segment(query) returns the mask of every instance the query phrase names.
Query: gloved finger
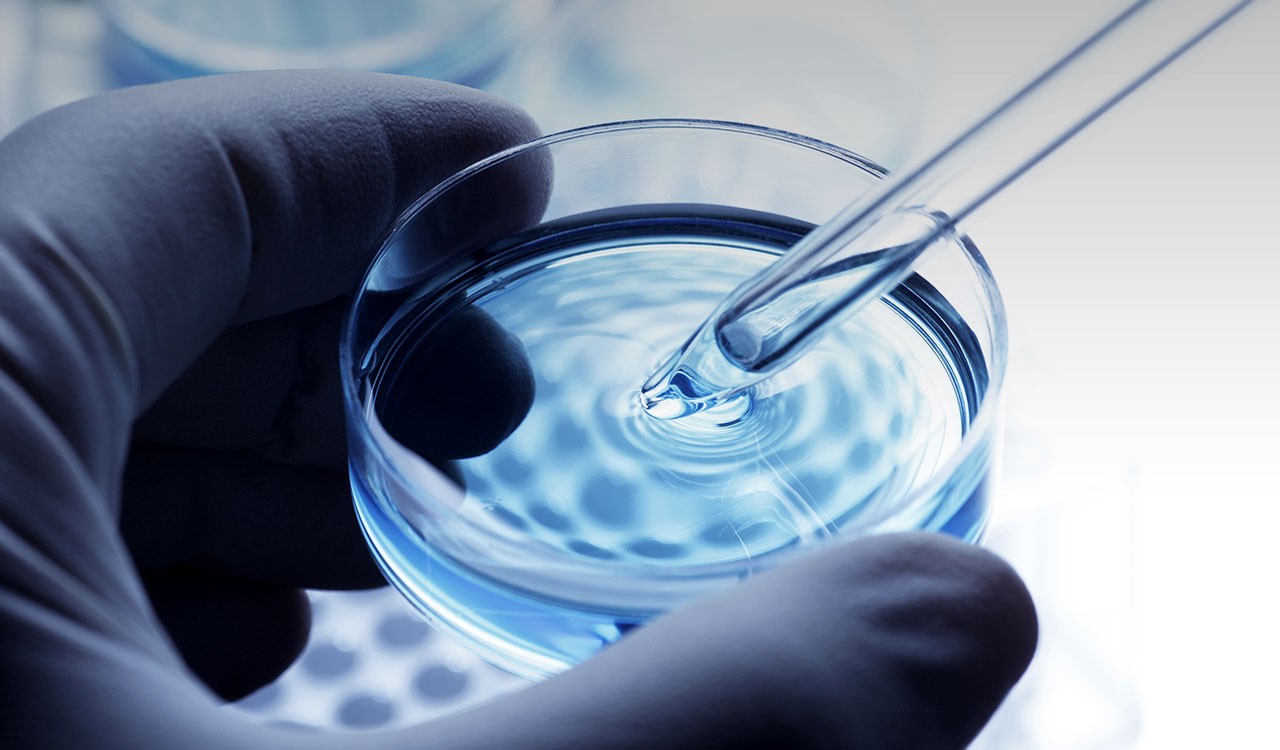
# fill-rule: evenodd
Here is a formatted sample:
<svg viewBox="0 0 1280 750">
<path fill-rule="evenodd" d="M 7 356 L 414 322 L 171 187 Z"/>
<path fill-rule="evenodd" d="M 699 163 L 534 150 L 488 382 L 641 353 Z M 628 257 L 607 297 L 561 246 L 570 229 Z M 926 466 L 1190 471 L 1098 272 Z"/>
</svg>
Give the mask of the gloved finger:
<svg viewBox="0 0 1280 750">
<path fill-rule="evenodd" d="M 285 586 L 337 589 L 371 588 L 386 583 L 370 556 L 352 510 L 347 474 L 341 471 L 317 467 L 284 465 L 241 451 L 210 451 L 135 443 L 124 474 L 123 489 L 126 500 L 121 516 L 121 530 L 136 564 L 142 570 L 160 570 L 179 564 Z"/>
<path fill-rule="evenodd" d="M 245 580 L 197 569 L 176 567 L 169 570 L 144 574 L 143 580 L 152 605 L 187 666 L 218 696 L 229 701 L 241 698 L 274 680 L 295 660 L 305 646 L 310 626 L 310 607 L 306 595 L 298 589 Z"/>
<path fill-rule="evenodd" d="M 1036 616 L 1027 591 L 1014 572 L 993 554 L 940 535 L 913 533 L 863 539 L 820 551 L 640 628 L 580 666 L 546 682 L 481 707 L 395 736 L 391 744 L 463 748 L 746 748 L 751 747 L 910 750 L 966 747 L 1031 661 L 1037 636 Z"/>
<path fill-rule="evenodd" d="M 187 561 L 248 578 L 326 589 L 382 585 L 359 531 L 349 497 L 336 356 L 341 305 L 329 304 L 235 327 L 213 344 L 135 425 L 135 440 L 124 475 L 121 526 L 136 564 L 151 570 Z M 461 484 L 460 476 L 439 457 L 468 456 L 488 451 L 515 428 L 532 403 L 533 378 L 520 343 L 481 310 L 469 308 L 453 318 L 425 347 L 406 357 L 391 394 L 411 392 L 416 397 L 383 405 L 384 427 L 402 443 L 432 461 Z"/>
<path fill-rule="evenodd" d="M 474 457 L 492 449 L 519 427 L 532 405 L 535 387 L 533 373 L 522 343 L 483 310 L 472 307 L 453 315 L 416 348 L 406 352 L 380 389 L 387 394 L 377 408 L 383 428 L 401 444 L 431 461 Z"/>
<path fill-rule="evenodd" d="M 37 269 L 38 283 L 15 279 L 12 299 L 39 313 L 45 302 L 76 323 L 70 331 L 40 331 L 36 314 L 30 334 L 49 338 L 24 357 L 22 377 L 81 454 L 118 462 L 121 443 L 104 450 L 102 432 L 125 435 L 128 422 L 172 381 L 228 324 L 255 320 L 325 301 L 351 289 L 377 241 L 397 214 L 429 186 L 468 163 L 536 134 L 526 115 L 497 99 L 465 88 L 416 79 L 375 74 L 292 71 L 221 76 L 116 91 L 43 114 L 7 136 L 0 154 L 0 237 L 17 267 Z M 524 161 L 507 172 L 493 199 L 459 207 L 459 232 L 494 218 L 525 225 L 541 213 L 548 177 L 545 164 Z M 98 476 L 110 476 L 110 465 L 93 465 Z"/>
<path fill-rule="evenodd" d="M 345 440 L 338 363 L 338 338 L 347 300 L 340 299 L 229 328 L 211 344 L 134 424 L 133 439 L 137 442 L 225 451 L 248 451 L 269 460 L 344 470 L 346 462 Z"/>
<path fill-rule="evenodd" d="M 338 365 L 338 337 L 347 300 L 338 300 L 234 327 L 218 338 L 136 422 L 133 435 L 136 441 L 219 450 L 244 450 L 275 461 L 345 470 L 346 449 Z M 406 356 L 395 377 L 400 386 L 386 390 L 396 394 L 414 393 L 414 397 L 382 405 L 384 427 L 403 444 L 430 459 L 470 457 L 491 450 L 521 422 L 533 401 L 533 377 L 521 343 L 483 311 L 472 307 L 451 318 L 425 346 Z"/>
</svg>

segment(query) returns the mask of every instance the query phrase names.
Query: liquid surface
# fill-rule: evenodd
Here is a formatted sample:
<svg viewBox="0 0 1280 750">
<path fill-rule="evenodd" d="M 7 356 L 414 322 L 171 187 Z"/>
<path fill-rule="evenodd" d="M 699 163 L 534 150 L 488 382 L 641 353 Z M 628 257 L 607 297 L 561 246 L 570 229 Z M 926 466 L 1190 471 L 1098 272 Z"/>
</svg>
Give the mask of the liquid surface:
<svg viewBox="0 0 1280 750">
<path fill-rule="evenodd" d="M 501 652 L 505 641 L 539 641 L 550 653 L 567 648 L 528 623 L 552 617 L 582 620 L 583 643 L 566 650 L 598 648 L 625 627 L 688 598 L 707 579 L 734 580 L 768 565 L 773 558 L 835 534 L 943 526 L 949 517 L 963 518 L 978 489 L 970 485 L 961 499 L 912 497 L 955 452 L 985 389 L 985 378 L 951 327 L 962 326 L 927 284 L 918 279 L 846 323 L 794 366 L 727 404 L 678 420 L 655 419 L 640 408 L 639 386 L 730 290 L 808 230 L 767 222 L 734 220 L 685 222 L 670 215 L 647 226 L 630 218 L 609 230 L 601 220 L 532 240 L 523 260 L 504 268 L 500 282 L 461 284 L 458 298 L 485 311 L 524 345 L 535 380 L 536 395 L 527 416 L 501 445 L 451 468 L 466 488 L 447 500 L 447 524 L 425 523 L 376 491 L 377 481 L 355 483 L 364 522 L 383 524 L 383 563 L 406 591 L 437 617 L 443 609 L 499 613 L 478 627 L 469 615 L 455 628 Z M 375 416 L 382 405 L 414 398 L 413 383 L 394 376 L 399 364 L 412 361 L 448 308 L 437 303 L 433 310 L 407 310 L 378 360 L 382 374 L 367 381 Z M 984 513 L 978 508 L 955 534 L 972 537 L 979 532 Z M 462 536 L 494 540 L 491 544 L 457 544 Z M 521 606 L 538 617 L 510 617 Z"/>
<path fill-rule="evenodd" d="M 507 441 L 487 455 L 461 462 L 469 497 L 463 512 L 501 513 L 535 539 L 571 554 L 606 560 L 668 560 L 695 565 L 759 555 L 876 515 L 881 500 L 899 496 L 959 435 L 958 428 L 948 434 L 943 406 L 951 384 L 917 355 L 905 356 L 892 333 L 893 315 L 862 323 L 797 370 L 716 410 L 677 420 L 657 420 L 639 410 L 638 385 L 667 351 L 734 282 L 759 267 L 768 257 L 735 249 L 699 248 L 693 261 L 688 243 L 652 243 L 620 254 L 603 250 L 586 254 L 508 286 L 478 303 L 521 338 L 535 366 L 537 398 L 528 417 Z M 567 292 L 575 304 L 558 304 Z"/>
</svg>

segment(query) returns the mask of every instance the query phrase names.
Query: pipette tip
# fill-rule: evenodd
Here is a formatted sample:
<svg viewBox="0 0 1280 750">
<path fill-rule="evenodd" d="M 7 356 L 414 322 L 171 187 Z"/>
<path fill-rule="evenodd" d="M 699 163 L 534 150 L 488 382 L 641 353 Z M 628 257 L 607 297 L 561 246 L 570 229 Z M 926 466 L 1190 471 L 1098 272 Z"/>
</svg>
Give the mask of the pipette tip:
<svg viewBox="0 0 1280 750">
<path fill-rule="evenodd" d="M 683 369 L 675 368 L 674 372 L 652 379 L 640 393 L 641 408 L 651 417 L 664 420 L 678 419 L 695 413 L 702 410 L 707 406 L 693 380 Z"/>
</svg>

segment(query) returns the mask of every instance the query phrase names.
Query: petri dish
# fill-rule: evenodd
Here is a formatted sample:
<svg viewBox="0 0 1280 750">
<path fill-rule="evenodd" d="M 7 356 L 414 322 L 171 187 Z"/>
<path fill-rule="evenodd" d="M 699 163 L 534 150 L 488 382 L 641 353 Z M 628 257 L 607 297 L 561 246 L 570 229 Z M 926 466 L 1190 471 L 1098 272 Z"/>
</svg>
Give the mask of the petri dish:
<svg viewBox="0 0 1280 750">
<path fill-rule="evenodd" d="M 730 290 L 882 177 L 883 169 L 852 152 L 806 137 L 767 128 L 714 121 L 648 120 L 599 125 L 548 136 L 486 159 L 436 186 L 397 222 L 366 274 L 346 321 L 341 354 L 353 491 L 361 525 L 384 574 L 431 622 L 492 663 L 526 678 L 542 678 L 579 662 L 658 614 L 844 537 L 912 529 L 932 530 L 979 542 L 989 516 L 1007 346 L 1003 304 L 989 269 L 971 240 L 957 234 L 908 280 L 844 324 L 800 361 L 731 404 L 678 420 L 655 420 L 639 407 L 642 382 Z"/>
<path fill-rule="evenodd" d="M 922 126 L 931 120 L 936 78 L 930 25 L 917 0 L 862 0 L 848 4 L 819 0 L 779 3 L 768 0 L 646 0 L 642 2 L 566 1 L 553 18 L 486 87 L 519 104 L 550 132 L 608 121 L 678 117 L 741 121 L 802 133 L 850 148 L 891 168 L 900 164 L 919 144 Z"/>
<path fill-rule="evenodd" d="M 545 23 L 553 8 L 552 0 L 470 0 L 464 3 L 444 0 L 224 0 L 214 3 L 185 0 L 96 0 L 105 24 L 101 55 L 117 85 L 131 85 L 214 73 L 283 68 L 335 68 L 370 70 L 428 77 L 479 87 L 496 74 L 519 47 Z"/>
</svg>

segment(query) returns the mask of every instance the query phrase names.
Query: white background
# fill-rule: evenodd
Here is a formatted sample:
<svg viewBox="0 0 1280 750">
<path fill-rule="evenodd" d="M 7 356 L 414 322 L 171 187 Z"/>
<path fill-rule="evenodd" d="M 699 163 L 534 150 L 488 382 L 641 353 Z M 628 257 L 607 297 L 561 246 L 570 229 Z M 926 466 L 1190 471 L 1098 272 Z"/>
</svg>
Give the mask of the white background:
<svg viewBox="0 0 1280 750">
<path fill-rule="evenodd" d="M 1280 240 L 1277 236 L 1280 163 L 1280 7 L 1264 1 L 1229 25 L 1085 132 L 973 218 L 968 229 L 986 251 L 1009 305 L 1014 352 L 1008 396 L 1010 466 L 1036 452 L 1014 442 L 1021 433 L 1052 459 L 1053 471 L 1006 483 L 1004 518 L 1017 534 L 1016 509 L 1050 497 L 1068 514 L 1077 506 L 1069 537 L 1058 533 L 1052 564 L 1061 579 L 1077 568 L 1087 576 L 1100 556 L 1113 571 L 1112 579 L 1098 578 L 1099 608 L 1079 616 L 1133 622 L 1117 671 L 1128 674 L 1139 698 L 1141 729 L 1136 748 L 1280 747 L 1275 711 L 1280 694 L 1276 582 L 1280 567 L 1280 462 L 1278 370 L 1280 363 Z M 1082 496 L 1060 497 L 1063 484 L 1082 489 Z M 1111 597 L 1129 590 L 1131 604 Z M 1055 488 L 1049 475 L 1067 479 Z"/>
</svg>

